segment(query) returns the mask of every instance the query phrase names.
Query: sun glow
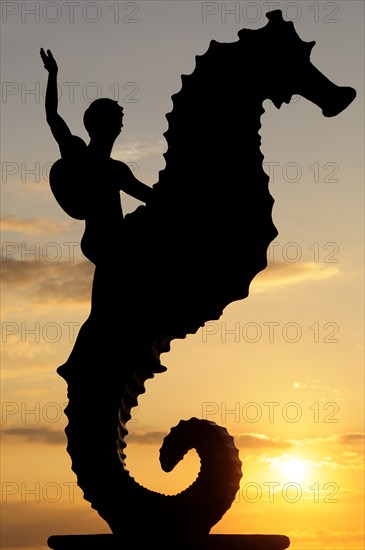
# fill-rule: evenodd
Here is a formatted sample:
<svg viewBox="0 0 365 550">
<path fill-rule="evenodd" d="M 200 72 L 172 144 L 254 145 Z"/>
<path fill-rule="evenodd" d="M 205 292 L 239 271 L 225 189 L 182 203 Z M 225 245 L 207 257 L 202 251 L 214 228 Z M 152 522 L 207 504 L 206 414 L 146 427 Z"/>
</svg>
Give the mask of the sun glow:
<svg viewBox="0 0 365 550">
<path fill-rule="evenodd" d="M 299 459 L 289 457 L 282 464 L 282 471 L 285 477 L 289 481 L 298 482 L 302 481 L 306 478 L 307 474 L 307 467 L 304 461 Z"/>
</svg>

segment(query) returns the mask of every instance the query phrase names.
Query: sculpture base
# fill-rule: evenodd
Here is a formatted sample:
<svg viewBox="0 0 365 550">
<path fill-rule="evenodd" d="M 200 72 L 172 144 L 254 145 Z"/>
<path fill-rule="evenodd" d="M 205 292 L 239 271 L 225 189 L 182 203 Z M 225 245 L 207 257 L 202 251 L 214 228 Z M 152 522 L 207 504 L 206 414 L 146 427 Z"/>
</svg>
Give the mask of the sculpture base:
<svg viewBox="0 0 365 550">
<path fill-rule="evenodd" d="M 128 543 L 125 537 L 123 541 L 116 536 L 111 534 L 79 535 L 62 535 L 49 537 L 48 542 L 48 546 L 54 550 L 127 550 L 130 548 L 135 548 L 137 543 L 141 549 L 146 542 L 146 548 L 151 546 L 152 540 L 146 536 L 145 541 L 132 533 Z M 288 537 L 281 535 L 218 535 L 209 535 L 203 540 L 198 542 L 195 550 L 286 550 L 290 545 L 290 541 Z M 164 550 L 176 548 L 176 544 L 171 541 L 156 541 L 153 546 Z M 193 546 L 189 546 L 187 550 L 191 550 Z"/>
</svg>

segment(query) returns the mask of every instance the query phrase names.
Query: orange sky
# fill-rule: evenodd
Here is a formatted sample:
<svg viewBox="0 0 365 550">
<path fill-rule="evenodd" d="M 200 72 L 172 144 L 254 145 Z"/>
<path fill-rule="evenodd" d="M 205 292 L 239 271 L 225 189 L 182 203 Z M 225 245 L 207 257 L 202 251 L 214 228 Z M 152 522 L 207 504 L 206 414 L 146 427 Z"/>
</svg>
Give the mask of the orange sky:
<svg viewBox="0 0 365 550">
<path fill-rule="evenodd" d="M 222 317 L 183 340 L 174 341 L 170 352 L 161 358 L 169 370 L 149 381 L 129 424 L 127 466 L 138 482 L 152 490 L 172 494 L 188 486 L 197 474 L 199 461 L 193 450 L 171 474 L 162 473 L 158 462 L 159 448 L 165 435 L 181 420 L 195 416 L 218 422 L 234 436 L 243 465 L 243 478 L 235 502 L 212 533 L 273 533 L 289 535 L 293 550 L 364 549 L 363 407 L 363 160 L 363 4 L 359 2 L 307 3 L 277 3 L 293 18 L 295 9 L 302 10 L 295 27 L 304 40 L 317 40 L 311 60 L 337 84 L 354 86 L 358 93 L 356 101 L 338 117 L 324 119 L 317 108 L 300 97 L 277 110 L 267 101 L 260 131 L 267 172 L 271 174 L 270 190 L 275 199 L 273 215 L 279 234 L 269 249 L 269 267 L 254 279 L 248 299 L 228 305 Z M 20 2 L 7 2 L 20 12 L 7 13 L 2 25 L 2 80 L 7 82 L 7 96 L 2 105 L 3 128 L 2 227 L 2 549 L 44 549 L 51 534 L 104 533 L 110 530 L 83 499 L 70 467 L 65 438 L 67 387 L 55 371 L 71 351 L 77 332 L 88 315 L 93 269 L 78 250 L 83 224 L 69 218 L 56 204 L 47 183 L 47 165 L 59 157 L 44 119 L 43 97 L 22 95 L 22 82 L 29 88 L 46 83 L 46 77 L 38 52 L 40 46 L 50 47 L 60 61 L 61 111 L 81 136 L 81 114 L 88 104 L 80 90 L 93 81 L 110 96 L 119 80 L 122 104 L 132 89 L 124 84 L 134 82 L 137 102 L 125 102 L 126 126 L 112 156 L 130 163 L 142 181 L 153 185 L 163 165 L 165 115 L 171 108 L 170 96 L 180 87 L 180 75 L 194 69 L 194 55 L 205 52 L 211 39 L 234 41 L 241 27 L 259 28 L 267 22 L 263 15 L 255 19 L 242 1 L 238 21 L 229 15 L 224 23 L 221 2 L 129 2 L 138 8 L 137 23 L 113 24 L 111 2 L 101 2 L 101 19 L 93 24 L 75 11 L 75 21 L 71 24 L 62 10 L 60 21 L 50 24 L 51 10 L 36 22 L 21 12 Z M 69 99 L 65 82 L 78 81 L 74 102 Z M 138 203 L 122 194 L 124 212 L 132 211 Z M 208 3 L 219 11 L 202 19 Z M 301 176 L 294 184 L 290 179 L 299 166 Z M 86 60 L 94 58 L 97 68 Z"/>
</svg>

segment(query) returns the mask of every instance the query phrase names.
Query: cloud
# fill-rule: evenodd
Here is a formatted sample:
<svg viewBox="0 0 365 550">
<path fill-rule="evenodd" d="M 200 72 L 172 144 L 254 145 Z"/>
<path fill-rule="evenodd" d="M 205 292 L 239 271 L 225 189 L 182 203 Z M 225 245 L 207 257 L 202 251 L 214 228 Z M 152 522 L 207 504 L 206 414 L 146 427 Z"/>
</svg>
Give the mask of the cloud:
<svg viewBox="0 0 365 550">
<path fill-rule="evenodd" d="M 163 439 L 168 435 L 164 432 L 156 431 L 149 432 L 137 432 L 129 433 L 126 439 L 127 443 L 133 443 L 145 445 L 162 445 Z"/>
<path fill-rule="evenodd" d="M 355 432 L 353 433 L 349 433 L 339 436 L 338 435 L 339 443 L 342 445 L 359 445 L 363 446 L 365 441 L 365 434 L 360 432 Z"/>
<path fill-rule="evenodd" d="M 2 265 L 2 283 L 9 285 L 13 290 L 24 289 L 32 296 L 34 301 L 38 303 L 53 302 L 61 303 L 78 302 L 90 302 L 91 283 L 94 270 L 94 265 L 87 261 L 75 262 L 67 262 L 25 261 L 15 260 L 9 257 Z"/>
<path fill-rule="evenodd" d="M 310 262 L 297 263 L 279 262 L 273 262 L 268 264 L 267 268 L 258 274 L 253 281 L 252 285 L 257 292 L 263 292 L 271 290 L 273 288 L 296 283 L 312 281 L 318 281 L 325 280 L 336 275 L 340 270 L 336 267 L 324 267 L 318 263 Z"/>
<path fill-rule="evenodd" d="M 165 140 L 159 139 L 148 141 L 139 141 L 136 139 L 134 140 L 125 141 L 122 146 L 116 147 L 113 151 L 113 158 L 120 160 L 126 163 L 136 161 L 154 155 L 162 155 L 167 149 L 167 144 Z"/>
<path fill-rule="evenodd" d="M 306 446 L 310 445 L 323 444 L 341 446 L 345 445 L 348 446 L 352 446 L 363 445 L 364 443 L 365 434 L 362 432 L 350 432 L 343 434 L 336 434 L 331 436 L 325 437 L 305 438 L 301 440 L 290 440 L 297 444 L 301 444 Z"/>
<path fill-rule="evenodd" d="M 341 386 L 336 388 L 322 384 L 320 380 L 316 379 L 308 379 L 304 382 L 297 381 L 293 382 L 293 388 L 297 390 L 312 390 L 316 391 L 319 390 L 322 392 L 327 392 L 335 394 L 338 394 L 345 389 Z"/>
<path fill-rule="evenodd" d="M 70 221 L 60 222 L 57 223 L 45 217 L 39 217 L 28 219 L 21 219 L 14 216 L 5 216 L 0 219 L 1 231 L 20 232 L 25 233 L 28 235 L 46 235 L 60 233 L 70 230 L 74 222 Z"/>
<path fill-rule="evenodd" d="M 66 438 L 64 431 L 59 431 L 53 430 L 47 427 L 41 426 L 35 427 L 14 427 L 4 428 L 0 431 L 3 438 L 8 438 L 10 437 L 23 440 L 34 443 L 38 443 L 54 445 L 65 444 Z"/>
<path fill-rule="evenodd" d="M 287 444 L 287 448 L 291 447 L 293 456 L 302 456 L 305 452 L 307 465 L 313 468 L 328 468 L 332 470 L 364 470 L 363 457 L 364 434 L 359 432 L 339 434 L 326 437 L 310 437 L 299 439 L 282 440 Z M 286 454 L 279 456 L 273 456 L 263 452 L 262 462 L 266 462 L 273 466 L 277 465 L 281 461 L 287 458 Z"/>
<path fill-rule="evenodd" d="M 241 449 L 287 449 L 291 447 L 292 443 L 287 441 L 276 439 L 278 438 L 270 438 L 262 434 L 239 434 L 234 436 L 235 445 L 243 448 Z M 126 441 L 129 443 L 133 443 L 147 445 L 161 445 L 167 434 L 163 432 L 157 431 L 145 432 L 137 431 L 128 434 Z"/>
<path fill-rule="evenodd" d="M 301 548 L 320 548 L 324 550 L 337 548 L 353 550 L 355 548 L 363 548 L 364 542 L 364 532 L 361 530 L 355 530 L 351 529 L 347 530 L 337 530 L 339 531 L 323 528 L 309 528 L 305 530 L 296 529 L 286 531 L 286 534 L 291 541 L 291 545 Z"/>
<path fill-rule="evenodd" d="M 287 449 L 292 446 L 291 442 L 280 440 L 277 438 L 270 438 L 265 435 L 261 434 L 241 434 L 234 437 L 235 444 L 244 449 Z"/>
<path fill-rule="evenodd" d="M 280 440 L 276 438 L 269 438 L 268 436 L 261 434 L 239 434 L 234 436 L 235 445 L 242 447 L 242 449 L 287 449 L 291 447 L 292 443 L 288 441 Z M 132 443 L 150 445 L 154 445 L 156 444 L 161 445 L 166 433 L 158 431 L 144 432 L 140 431 L 138 432 L 133 432 L 128 434 L 127 439 L 127 443 Z"/>
<path fill-rule="evenodd" d="M 357 465 L 360 454 L 358 451 L 358 446 L 363 445 L 364 438 L 364 434 L 359 432 L 339 434 L 326 437 L 320 437 L 297 439 L 283 439 L 276 437 L 270 437 L 264 434 L 252 433 L 234 434 L 234 439 L 235 445 L 244 451 L 250 449 L 262 454 L 267 457 L 267 450 L 301 450 L 309 450 L 316 455 L 315 460 L 317 465 L 334 465 L 335 461 L 342 468 L 346 468 L 349 464 Z M 147 445 L 161 445 L 166 433 L 159 431 L 134 431 L 129 433 L 126 439 L 127 443 L 133 443 Z M 335 458 L 329 456 L 330 452 Z"/>
<path fill-rule="evenodd" d="M 37 303 L 52 302 L 85 302 L 90 300 L 90 294 L 91 284 L 94 268 L 93 264 L 87 261 L 70 262 L 62 261 L 46 261 L 43 257 L 37 261 L 24 261 L 9 257 L 2 262 L 2 281 L 16 289 L 20 288 L 29 290 Z M 316 264 L 290 264 L 280 263 L 270 265 L 261 277 L 259 281 L 255 282 L 257 291 L 266 291 L 278 286 L 311 280 L 322 280 L 332 276 L 337 272 L 334 268 L 323 269 Z"/>
</svg>

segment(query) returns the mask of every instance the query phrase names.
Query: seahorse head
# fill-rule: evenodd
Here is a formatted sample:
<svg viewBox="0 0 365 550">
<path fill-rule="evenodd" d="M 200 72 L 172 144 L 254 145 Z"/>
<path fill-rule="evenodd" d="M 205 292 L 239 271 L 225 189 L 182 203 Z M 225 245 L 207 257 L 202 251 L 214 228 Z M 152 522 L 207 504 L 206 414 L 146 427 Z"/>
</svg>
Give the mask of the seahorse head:
<svg viewBox="0 0 365 550">
<path fill-rule="evenodd" d="M 238 34 L 241 43 L 246 52 L 249 46 L 251 60 L 249 64 L 256 78 L 255 86 L 259 89 L 264 91 L 265 98 L 271 99 L 276 107 L 280 108 L 283 103 L 289 103 L 292 95 L 301 95 L 321 108 L 324 116 L 336 116 L 350 104 L 356 96 L 355 89 L 348 87 L 341 87 L 334 84 L 323 75 L 310 61 L 310 55 L 315 42 L 304 42 L 298 35 L 291 21 L 284 21 L 281 10 L 274 10 L 266 14 L 268 21 L 267 25 L 257 30 L 242 29 Z"/>
</svg>

